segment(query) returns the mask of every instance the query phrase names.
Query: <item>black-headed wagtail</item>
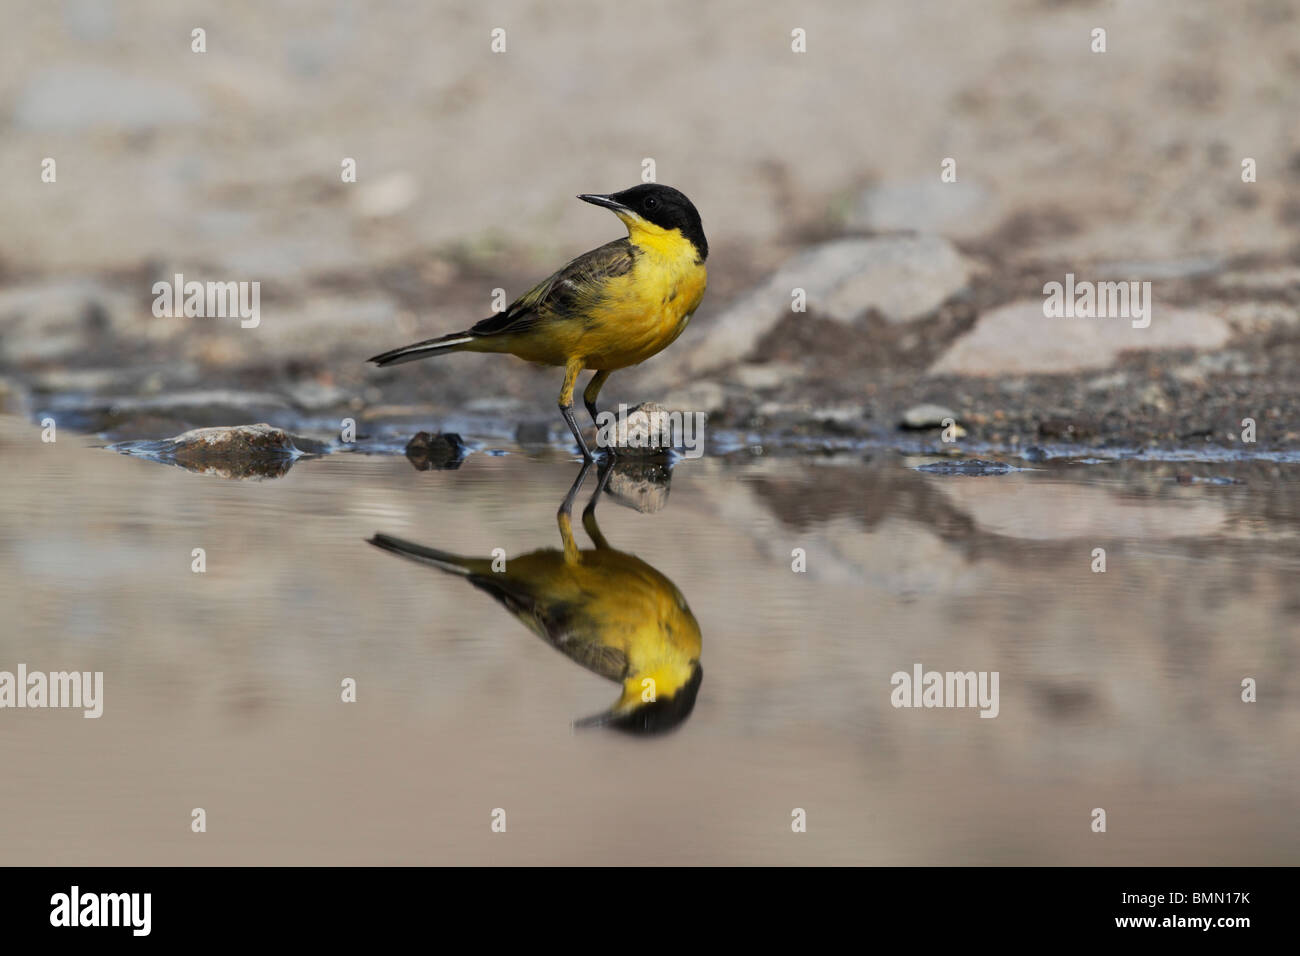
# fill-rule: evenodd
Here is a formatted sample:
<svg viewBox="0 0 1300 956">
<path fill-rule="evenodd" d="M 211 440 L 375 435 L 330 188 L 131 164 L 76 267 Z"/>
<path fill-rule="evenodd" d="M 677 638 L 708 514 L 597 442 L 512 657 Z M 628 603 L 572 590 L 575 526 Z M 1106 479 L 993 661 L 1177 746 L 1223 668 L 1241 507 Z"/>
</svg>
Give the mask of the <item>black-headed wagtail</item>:
<svg viewBox="0 0 1300 956">
<path fill-rule="evenodd" d="M 595 371 L 582 396 L 594 422 L 597 416 L 596 397 L 611 373 L 642 362 L 669 346 L 683 331 L 705 293 L 708 246 L 697 209 L 680 190 L 657 184 L 643 184 L 609 195 L 584 194 L 577 198 L 609 209 L 627 226 L 628 236 L 586 252 L 521 296 L 502 312 L 461 331 L 405 346 L 370 358 L 380 366 L 394 365 L 455 351 L 508 353 L 534 363 L 565 367 L 565 377 L 559 397 L 559 407 L 586 461 L 592 457 L 573 416 L 573 396 L 579 372 L 587 368 Z"/>
</svg>

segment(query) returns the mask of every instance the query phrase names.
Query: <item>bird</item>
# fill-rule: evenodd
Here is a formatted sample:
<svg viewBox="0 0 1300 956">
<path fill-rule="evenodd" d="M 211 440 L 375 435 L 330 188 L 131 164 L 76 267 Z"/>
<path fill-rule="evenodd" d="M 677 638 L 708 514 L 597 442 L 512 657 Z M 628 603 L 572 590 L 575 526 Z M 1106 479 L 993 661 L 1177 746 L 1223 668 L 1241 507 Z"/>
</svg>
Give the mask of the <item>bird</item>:
<svg viewBox="0 0 1300 956">
<path fill-rule="evenodd" d="M 691 715 L 702 680 L 700 628 L 683 595 L 667 577 L 638 557 L 611 547 L 595 522 L 595 503 L 609 476 L 607 467 L 595 494 L 583 514 L 583 526 L 596 547 L 580 551 L 573 534 L 570 513 L 573 499 L 590 466 L 585 464 L 557 515 L 563 549 L 545 548 L 507 559 L 503 570 L 494 569 L 494 559 L 466 557 L 380 533 L 366 540 L 379 549 L 463 578 L 501 603 L 525 626 L 584 668 L 621 685 L 620 696 L 607 711 L 575 722 L 576 727 L 604 726 L 638 735 L 657 735 L 676 729 Z"/>
<path fill-rule="evenodd" d="M 507 353 L 539 365 L 564 367 L 564 380 L 557 402 L 585 462 L 594 459 L 573 416 L 575 386 L 582 370 L 595 370 L 583 393 L 584 405 L 599 428 L 597 396 L 612 372 L 641 363 L 671 345 L 681 335 L 700 304 L 707 285 L 708 244 L 697 208 L 682 192 L 668 185 L 640 184 L 613 194 L 581 194 L 576 198 L 610 210 L 627 227 L 628 236 L 600 246 L 576 258 L 520 296 L 503 311 L 461 331 L 421 341 L 371 357 L 368 361 L 386 367 L 454 352 Z"/>
</svg>

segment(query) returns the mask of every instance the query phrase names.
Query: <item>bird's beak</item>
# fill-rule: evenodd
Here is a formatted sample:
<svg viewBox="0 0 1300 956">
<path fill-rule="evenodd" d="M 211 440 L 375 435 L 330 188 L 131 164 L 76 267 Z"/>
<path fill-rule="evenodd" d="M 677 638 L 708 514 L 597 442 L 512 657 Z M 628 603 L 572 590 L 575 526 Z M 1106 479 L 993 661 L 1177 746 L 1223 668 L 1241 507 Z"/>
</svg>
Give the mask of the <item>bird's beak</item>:
<svg viewBox="0 0 1300 956">
<path fill-rule="evenodd" d="M 602 712 L 591 716 L 574 721 L 573 726 L 575 730 L 579 730 L 605 726 L 612 722 L 616 716 L 612 710 Z"/>
<path fill-rule="evenodd" d="M 629 213 L 632 211 L 628 207 L 616 200 L 611 195 L 591 194 L 582 194 L 576 197 L 586 202 L 613 210 L 617 213 Z"/>
</svg>

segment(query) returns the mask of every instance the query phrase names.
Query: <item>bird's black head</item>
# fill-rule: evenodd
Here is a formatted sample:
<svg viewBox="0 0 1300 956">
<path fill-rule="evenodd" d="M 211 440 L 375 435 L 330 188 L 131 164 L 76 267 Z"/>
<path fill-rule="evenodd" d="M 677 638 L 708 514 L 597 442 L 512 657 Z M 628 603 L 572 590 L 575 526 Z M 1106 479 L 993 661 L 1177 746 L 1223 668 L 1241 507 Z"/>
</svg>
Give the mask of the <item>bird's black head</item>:
<svg viewBox="0 0 1300 956">
<path fill-rule="evenodd" d="M 578 727 L 604 726 L 637 736 L 652 736 L 665 734 L 680 727 L 692 713 L 702 680 L 702 667 L 696 662 L 690 677 L 673 695 L 642 704 L 630 711 L 619 715 L 605 714 L 577 722 Z"/>
<path fill-rule="evenodd" d="M 667 231 L 677 230 L 693 244 L 701 261 L 708 257 L 708 245 L 703 230 L 700 216 L 694 205 L 683 193 L 671 187 L 657 184 L 641 184 L 619 192 L 607 195 L 585 194 L 577 198 L 609 208 L 622 218 L 635 217 Z"/>
</svg>

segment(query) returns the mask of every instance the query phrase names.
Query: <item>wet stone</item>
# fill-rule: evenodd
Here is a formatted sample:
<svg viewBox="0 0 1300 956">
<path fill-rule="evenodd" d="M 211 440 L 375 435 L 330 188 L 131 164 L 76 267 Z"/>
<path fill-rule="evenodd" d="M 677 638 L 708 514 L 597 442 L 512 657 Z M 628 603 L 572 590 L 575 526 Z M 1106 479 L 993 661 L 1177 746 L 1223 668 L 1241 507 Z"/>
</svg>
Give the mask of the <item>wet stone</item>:
<svg viewBox="0 0 1300 956">
<path fill-rule="evenodd" d="M 963 476 L 987 476 L 1004 475 L 1014 470 L 1011 466 L 1003 462 L 979 459 L 968 459 L 948 462 L 935 462 L 917 466 L 916 470 L 928 474 Z"/>
<path fill-rule="evenodd" d="M 408 443 L 405 450 L 407 458 L 417 470 L 453 470 L 459 468 L 468 453 L 468 449 L 458 433 L 442 433 L 434 434 L 420 430 Z"/>
<path fill-rule="evenodd" d="M 280 477 L 299 457 L 323 453 L 326 449 L 322 443 L 289 433 L 265 423 L 251 425 L 227 426 L 193 429 L 168 439 L 123 441 L 109 446 L 110 450 L 182 467 L 188 470 L 237 479 L 252 477 Z"/>
<path fill-rule="evenodd" d="M 672 412 L 658 403 L 646 402 L 627 410 L 626 414 L 617 416 L 611 429 L 601 429 L 610 433 L 600 437 L 608 440 L 607 446 L 614 446 L 620 456 L 657 456 L 681 443 L 683 426 L 687 423 L 690 413 Z"/>
</svg>

